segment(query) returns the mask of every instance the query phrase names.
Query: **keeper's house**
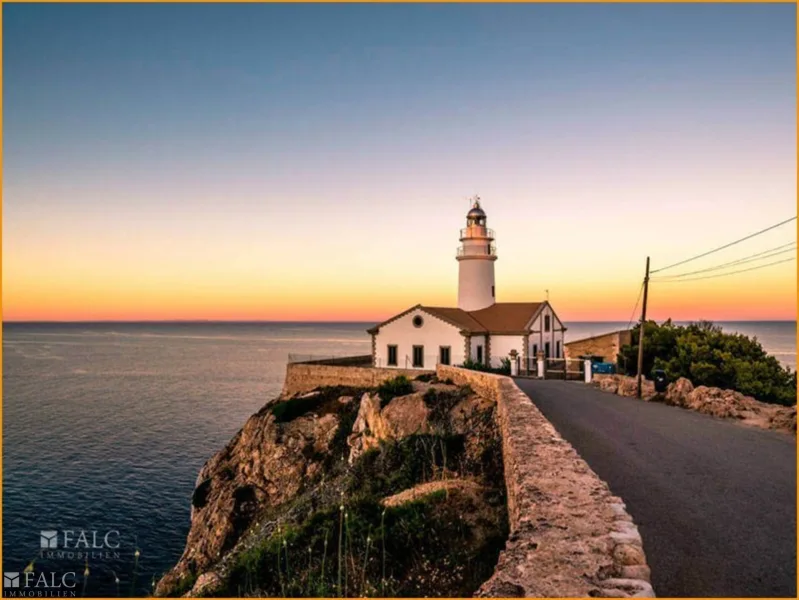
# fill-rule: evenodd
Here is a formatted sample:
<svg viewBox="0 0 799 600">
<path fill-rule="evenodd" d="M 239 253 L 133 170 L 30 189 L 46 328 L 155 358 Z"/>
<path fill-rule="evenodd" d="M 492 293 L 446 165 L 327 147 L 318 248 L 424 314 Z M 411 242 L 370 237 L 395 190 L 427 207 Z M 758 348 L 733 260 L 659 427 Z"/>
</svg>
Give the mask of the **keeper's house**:
<svg viewBox="0 0 799 600">
<path fill-rule="evenodd" d="M 459 269 L 458 308 L 417 305 L 367 330 L 372 335 L 372 357 L 374 366 L 406 368 L 433 369 L 438 364 L 462 365 L 467 359 L 495 367 L 514 350 L 521 356 L 521 365 L 528 365 L 541 351 L 546 358 L 563 358 L 565 328 L 548 302 L 499 303 L 495 301 L 494 263 L 497 259 L 494 232 L 486 227 L 486 215 L 480 206 L 479 200 L 475 200 L 472 208 L 467 215 L 467 227 L 460 231 L 461 246 L 456 250 Z"/>
</svg>

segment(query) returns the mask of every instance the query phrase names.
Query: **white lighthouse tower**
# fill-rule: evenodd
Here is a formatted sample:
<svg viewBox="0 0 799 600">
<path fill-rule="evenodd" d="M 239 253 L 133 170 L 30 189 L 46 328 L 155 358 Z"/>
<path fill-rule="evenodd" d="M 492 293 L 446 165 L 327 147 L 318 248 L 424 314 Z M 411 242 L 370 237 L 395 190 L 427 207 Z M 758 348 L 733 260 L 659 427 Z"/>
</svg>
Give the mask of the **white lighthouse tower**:
<svg viewBox="0 0 799 600">
<path fill-rule="evenodd" d="M 483 309 L 495 304 L 495 287 L 494 264 L 497 258 L 494 242 L 494 232 L 486 227 L 486 215 L 480 206 L 479 197 L 475 196 L 472 207 L 467 214 L 467 227 L 460 231 L 461 246 L 457 251 L 457 258 L 459 266 L 458 308 L 468 312 Z"/>
</svg>

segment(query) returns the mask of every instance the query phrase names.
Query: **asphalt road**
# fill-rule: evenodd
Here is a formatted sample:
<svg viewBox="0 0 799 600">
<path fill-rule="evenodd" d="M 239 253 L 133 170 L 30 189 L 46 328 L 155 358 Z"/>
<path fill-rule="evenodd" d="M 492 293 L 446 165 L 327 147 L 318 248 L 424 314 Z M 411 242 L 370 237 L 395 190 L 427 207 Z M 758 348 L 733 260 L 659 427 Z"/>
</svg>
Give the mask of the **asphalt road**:
<svg viewBox="0 0 799 600">
<path fill-rule="evenodd" d="M 699 597 L 797 596 L 796 481 L 796 439 L 792 436 L 750 427 L 674 407 L 617 396 L 577 382 L 516 379 L 518 385 L 599 476 L 607 482 L 613 493 L 622 498 L 641 533 L 657 596 Z"/>
</svg>

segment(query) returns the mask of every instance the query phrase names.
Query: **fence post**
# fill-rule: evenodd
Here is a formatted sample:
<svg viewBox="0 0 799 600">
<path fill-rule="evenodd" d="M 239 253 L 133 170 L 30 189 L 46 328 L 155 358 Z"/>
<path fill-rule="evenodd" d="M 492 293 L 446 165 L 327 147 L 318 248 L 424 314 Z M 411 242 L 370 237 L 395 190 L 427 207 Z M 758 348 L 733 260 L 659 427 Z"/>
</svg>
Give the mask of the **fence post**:
<svg viewBox="0 0 799 600">
<path fill-rule="evenodd" d="M 512 349 L 509 354 L 510 367 L 510 371 L 511 376 L 518 376 L 519 372 L 519 364 L 517 358 L 518 352 L 514 349 Z"/>
<path fill-rule="evenodd" d="M 592 379 L 592 361 L 589 359 L 584 360 L 585 379 L 585 383 L 591 383 Z"/>
</svg>

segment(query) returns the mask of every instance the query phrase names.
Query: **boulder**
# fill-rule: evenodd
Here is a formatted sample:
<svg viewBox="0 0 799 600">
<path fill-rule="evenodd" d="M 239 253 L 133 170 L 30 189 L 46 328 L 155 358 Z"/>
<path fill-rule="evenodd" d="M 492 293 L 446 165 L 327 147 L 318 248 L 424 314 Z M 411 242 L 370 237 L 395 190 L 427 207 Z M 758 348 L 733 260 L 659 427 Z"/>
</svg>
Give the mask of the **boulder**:
<svg viewBox="0 0 799 600">
<path fill-rule="evenodd" d="M 352 433 L 347 440 L 350 450 L 349 461 L 351 465 L 364 451 L 378 447 L 381 441 L 398 440 L 412 435 L 432 432 L 429 421 L 430 411 L 424 401 L 422 392 L 415 392 L 404 396 L 395 397 L 382 409 L 379 396 L 366 393 L 362 396 L 358 414 L 354 423 Z"/>
<path fill-rule="evenodd" d="M 665 397 L 665 403 L 670 405 L 683 407 L 686 404 L 687 398 L 694 389 L 694 387 L 690 380 L 682 377 L 668 385 Z"/>
<path fill-rule="evenodd" d="M 619 384 L 617 379 L 613 378 L 607 378 L 599 381 L 599 388 L 603 391 L 609 392 L 615 394 L 619 388 Z"/>
<path fill-rule="evenodd" d="M 797 410 L 795 405 L 791 407 L 778 407 L 774 412 L 769 421 L 769 428 L 772 429 L 786 431 L 796 433 L 797 419 Z"/>
<path fill-rule="evenodd" d="M 190 597 L 198 597 L 204 595 L 209 595 L 214 593 L 218 590 L 222 583 L 221 579 L 213 570 L 200 575 L 197 579 L 190 592 L 185 596 Z"/>
</svg>

